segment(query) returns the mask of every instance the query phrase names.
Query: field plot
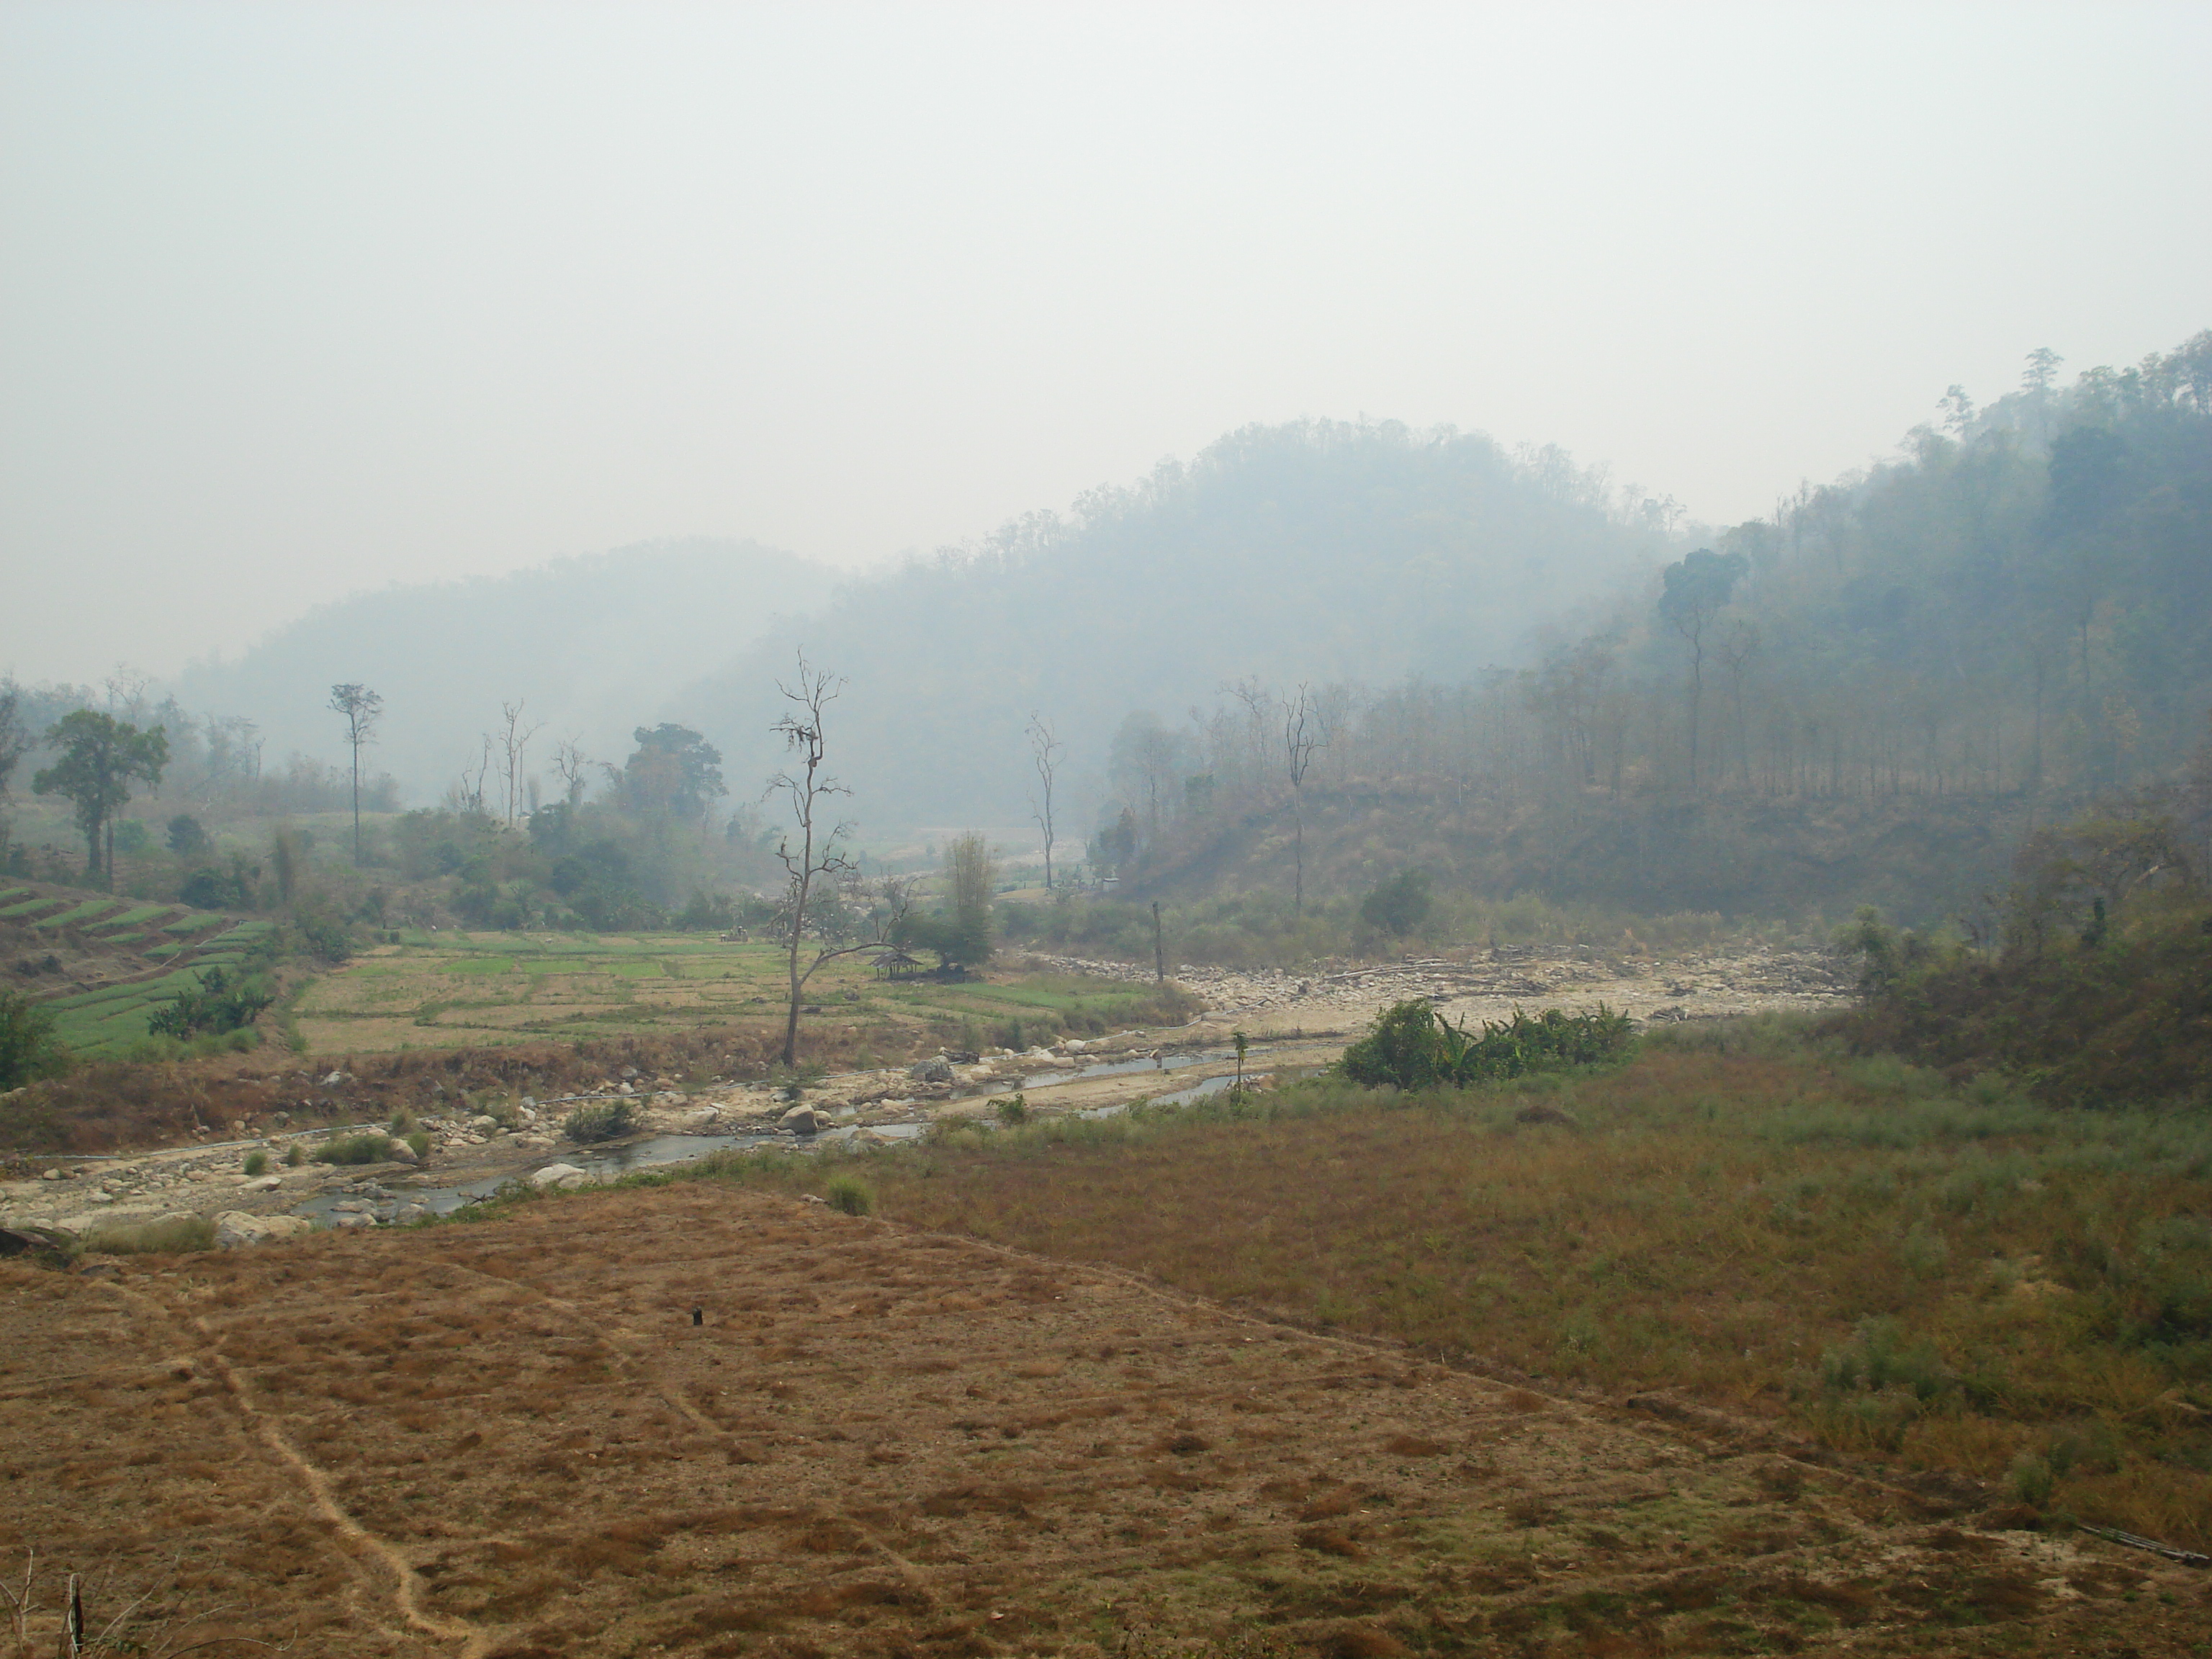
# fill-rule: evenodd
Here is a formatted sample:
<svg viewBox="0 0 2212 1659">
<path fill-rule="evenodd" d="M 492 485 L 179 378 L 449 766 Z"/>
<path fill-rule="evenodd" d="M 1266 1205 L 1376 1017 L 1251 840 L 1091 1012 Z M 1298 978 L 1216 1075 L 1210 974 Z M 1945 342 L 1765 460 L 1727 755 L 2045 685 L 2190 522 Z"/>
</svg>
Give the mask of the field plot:
<svg viewBox="0 0 2212 1659">
<path fill-rule="evenodd" d="M 231 917 L 161 902 L 132 903 L 63 889 L 25 897 L 30 889 L 15 889 L 0 896 L 0 962 L 12 950 L 20 951 L 14 964 L 56 1018 L 58 1036 L 73 1051 L 91 1058 L 123 1056 L 148 1036 L 147 1019 L 160 1006 L 199 983 L 198 969 L 243 965 L 248 948 L 269 936 L 273 924 L 263 920 L 236 924 Z"/>
<path fill-rule="evenodd" d="M 299 1004 L 299 1025 L 313 1052 L 379 1051 L 669 1033 L 708 1026 L 780 1024 L 784 1003 L 783 961 L 774 945 L 726 942 L 692 933 L 641 936 L 487 933 L 414 933 L 317 981 Z M 1161 1021 L 1164 1006 L 1146 986 L 1046 975 L 1001 975 L 981 982 L 879 981 L 863 955 L 830 963 L 808 985 L 809 1030 L 835 1039 L 839 1048 L 899 1057 L 926 1031 L 963 1047 L 1022 1046 L 1060 1030 L 1092 1031 Z M 1164 1012 L 1187 1018 L 1172 1000 Z"/>
<path fill-rule="evenodd" d="M 369 1236 L 336 1234 L 216 1256 L 131 1258 L 112 1282 L 0 1267 L 0 1386 L 17 1406 L 0 1425 L 13 1502 L 0 1516 L 0 1548 L 119 1584 L 172 1583 L 155 1605 L 194 1639 L 248 1636 L 323 1655 L 907 1654 L 1267 1652 L 1484 1654 L 2190 1652 L 2207 1626 L 2203 1577 L 2100 1545 L 1978 1526 L 1955 1489 L 1818 1467 L 1722 1425 L 1669 1426 L 1639 1413 L 1557 1400 L 1379 1350 L 1288 1331 L 1127 1279 L 708 1182 L 537 1203 L 503 1220 Z"/>
</svg>

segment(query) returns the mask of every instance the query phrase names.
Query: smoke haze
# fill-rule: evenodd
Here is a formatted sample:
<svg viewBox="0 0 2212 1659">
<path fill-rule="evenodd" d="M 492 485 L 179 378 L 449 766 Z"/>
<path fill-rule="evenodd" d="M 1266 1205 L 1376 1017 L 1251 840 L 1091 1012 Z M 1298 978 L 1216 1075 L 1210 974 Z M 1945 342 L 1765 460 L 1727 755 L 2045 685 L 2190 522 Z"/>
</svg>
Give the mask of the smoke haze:
<svg viewBox="0 0 2212 1659">
<path fill-rule="evenodd" d="M 1062 9 L 27 5 L 0 18 L 0 546 L 9 573 L 0 670 L 90 680 L 122 658 L 169 675 L 349 592 L 484 574 L 660 537 L 751 538 L 844 568 L 967 538 L 1257 422 L 1376 416 L 1560 446 L 1716 523 L 1771 511 L 1776 495 L 1884 451 L 1955 380 L 1984 399 L 2015 386 L 2022 350 L 2049 343 L 2074 364 L 2132 361 L 2198 328 L 2212 219 L 2200 210 L 2212 118 L 2200 85 L 2212 24 L 2200 7 Z"/>
</svg>

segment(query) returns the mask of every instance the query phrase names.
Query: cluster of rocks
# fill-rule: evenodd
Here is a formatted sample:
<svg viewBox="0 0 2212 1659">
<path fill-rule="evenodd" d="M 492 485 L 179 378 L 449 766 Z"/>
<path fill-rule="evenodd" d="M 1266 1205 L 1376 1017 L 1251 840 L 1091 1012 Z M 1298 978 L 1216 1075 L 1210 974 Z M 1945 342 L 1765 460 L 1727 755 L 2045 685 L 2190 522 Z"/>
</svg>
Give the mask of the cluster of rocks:
<svg viewBox="0 0 2212 1659">
<path fill-rule="evenodd" d="M 1585 995 L 1658 1022 L 1739 1012 L 1745 1005 L 1812 1006 L 1850 997 L 1854 988 L 1849 965 L 1831 951 L 1759 947 L 1736 952 L 1689 953 L 1651 960 L 1589 946 L 1498 945 L 1457 955 L 1304 970 L 1184 968 L 1176 976 L 1208 1003 L 1208 1022 L 1259 1015 L 1291 1013 L 1322 1028 L 1352 1024 L 1392 1002 L 1423 997 L 1437 1004 L 1559 1001 Z M 1056 970 L 1124 979 L 1151 979 L 1151 974 L 1129 964 L 1049 957 Z"/>
</svg>

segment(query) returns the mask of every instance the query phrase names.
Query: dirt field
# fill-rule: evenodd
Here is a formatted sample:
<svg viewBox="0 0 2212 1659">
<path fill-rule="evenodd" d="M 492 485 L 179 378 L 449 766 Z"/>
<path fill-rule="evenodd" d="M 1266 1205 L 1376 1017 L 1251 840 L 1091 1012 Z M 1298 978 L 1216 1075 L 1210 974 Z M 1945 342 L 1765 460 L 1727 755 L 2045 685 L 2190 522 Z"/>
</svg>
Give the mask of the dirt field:
<svg viewBox="0 0 2212 1659">
<path fill-rule="evenodd" d="M 712 1182 L 549 1201 L 496 1222 L 311 1238 L 212 1256 L 130 1259 L 108 1279 L 0 1267 L 0 1464 L 7 1476 L 0 1563 L 88 1575 L 94 1626 L 136 1588 L 165 1586 L 136 1618 L 209 1613 L 168 1626 L 172 1648 L 231 1632 L 316 1655 L 1158 1654 L 1212 1643 L 1225 1652 L 1575 1654 L 2197 1652 L 2212 1623 L 2205 1575 L 2089 1540 L 2014 1531 L 1970 1488 L 1823 1467 L 1752 1431 L 1664 1405 L 1560 1401 L 1420 1361 L 1267 1324 L 1100 1270 L 1072 1267 Z"/>
</svg>

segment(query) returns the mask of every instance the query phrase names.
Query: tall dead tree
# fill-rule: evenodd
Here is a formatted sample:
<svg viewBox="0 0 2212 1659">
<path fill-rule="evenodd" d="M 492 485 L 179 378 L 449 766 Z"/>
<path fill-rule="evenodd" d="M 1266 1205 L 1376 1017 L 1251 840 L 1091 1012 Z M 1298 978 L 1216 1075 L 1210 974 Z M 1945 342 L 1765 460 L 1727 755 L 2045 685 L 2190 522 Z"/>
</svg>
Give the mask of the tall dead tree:
<svg viewBox="0 0 2212 1659">
<path fill-rule="evenodd" d="M 1294 914 L 1303 914 L 1303 787 L 1315 753 L 1324 743 L 1316 702 L 1305 682 L 1299 684 L 1295 699 L 1284 703 L 1283 741 L 1285 773 L 1291 790 L 1294 819 Z"/>
<path fill-rule="evenodd" d="M 1046 886 L 1048 891 L 1054 887 L 1052 857 L 1054 837 L 1054 797 L 1058 752 L 1062 747 L 1050 725 L 1034 710 L 1026 730 L 1033 766 L 1039 781 L 1039 790 L 1032 792 L 1030 798 L 1033 816 L 1039 823 L 1042 838 Z"/>
<path fill-rule="evenodd" d="M 844 848 L 853 826 L 839 820 L 824 830 L 821 819 L 833 798 L 852 793 L 826 769 L 825 714 L 847 683 L 809 664 L 801 652 L 793 684 L 778 683 L 778 690 L 790 707 L 771 728 L 783 737 L 793 763 L 771 778 L 763 796 L 781 793 L 791 809 L 794 823 L 778 842 L 777 855 L 787 872 L 785 907 L 788 1001 L 786 1032 L 780 1056 L 786 1067 L 796 1065 L 796 1045 L 805 985 L 830 959 L 886 945 L 903 919 L 909 898 L 909 884 L 890 878 L 882 883 L 875 902 L 867 906 L 863 938 L 821 938 L 811 961 L 802 967 L 809 914 L 824 884 L 864 904 L 867 898 L 857 865 Z"/>
<path fill-rule="evenodd" d="M 522 764 L 529 744 L 543 723 L 526 726 L 520 723 L 526 703 L 520 700 L 512 704 L 501 703 L 502 725 L 498 737 L 504 759 L 503 775 L 505 822 L 511 826 L 516 820 L 522 797 Z"/>
<path fill-rule="evenodd" d="M 362 857 L 360 808 L 360 756 L 362 746 L 374 741 L 373 730 L 382 713 L 383 701 L 380 694 L 356 682 L 333 685 L 327 706 L 347 720 L 347 739 L 351 755 L 352 809 L 354 830 L 354 858 L 358 867 Z"/>
<path fill-rule="evenodd" d="M 583 780 L 586 769 L 592 763 L 580 749 L 580 734 L 573 734 L 561 739 L 556 746 L 555 767 L 563 781 L 565 802 L 572 808 L 581 803 L 585 787 Z"/>
</svg>

